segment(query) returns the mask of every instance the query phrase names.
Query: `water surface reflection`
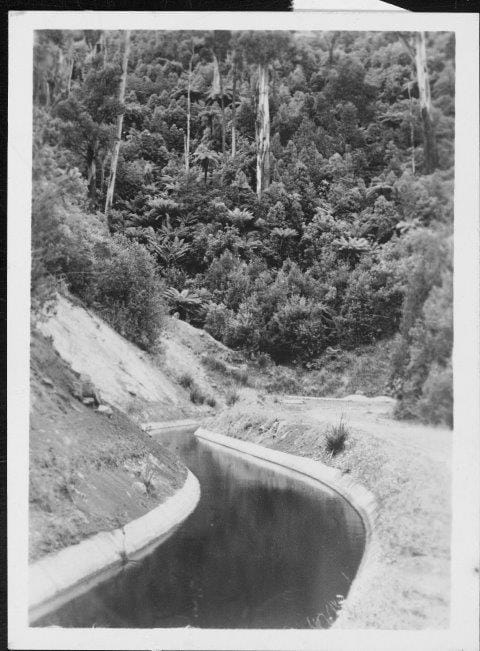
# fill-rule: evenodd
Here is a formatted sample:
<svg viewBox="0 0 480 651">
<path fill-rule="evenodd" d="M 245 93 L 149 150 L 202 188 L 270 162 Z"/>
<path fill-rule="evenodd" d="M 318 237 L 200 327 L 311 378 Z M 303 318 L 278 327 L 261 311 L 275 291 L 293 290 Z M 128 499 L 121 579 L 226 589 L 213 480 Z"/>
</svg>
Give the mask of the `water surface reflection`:
<svg viewBox="0 0 480 651">
<path fill-rule="evenodd" d="M 189 626 L 207 628 L 304 628 L 338 595 L 346 595 L 359 564 L 363 550 L 364 532 L 360 517 L 345 501 L 331 491 L 320 491 L 274 471 L 258 467 L 225 451 L 213 448 L 187 433 L 162 437 L 164 444 L 177 452 L 200 481 L 202 494 L 198 507 L 173 536 L 140 562 L 127 565 L 121 573 L 67 604 L 36 624 L 84 627 L 178 627 Z"/>
</svg>

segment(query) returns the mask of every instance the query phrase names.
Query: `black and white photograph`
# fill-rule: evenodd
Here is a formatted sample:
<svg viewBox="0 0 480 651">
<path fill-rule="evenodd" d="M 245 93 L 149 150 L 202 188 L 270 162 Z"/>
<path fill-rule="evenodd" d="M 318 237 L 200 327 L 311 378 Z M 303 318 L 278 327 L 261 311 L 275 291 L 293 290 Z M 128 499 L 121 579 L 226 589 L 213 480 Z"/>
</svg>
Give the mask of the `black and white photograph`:
<svg viewBox="0 0 480 651">
<path fill-rule="evenodd" d="M 478 198 L 478 15 L 324 14 L 214 16 L 88 12 L 84 15 L 29 13 L 11 18 L 9 178 L 9 314 L 15 313 L 12 419 L 9 425 L 9 503 L 11 648 L 27 648 L 326 649 L 477 649 L 478 619 Z"/>
</svg>

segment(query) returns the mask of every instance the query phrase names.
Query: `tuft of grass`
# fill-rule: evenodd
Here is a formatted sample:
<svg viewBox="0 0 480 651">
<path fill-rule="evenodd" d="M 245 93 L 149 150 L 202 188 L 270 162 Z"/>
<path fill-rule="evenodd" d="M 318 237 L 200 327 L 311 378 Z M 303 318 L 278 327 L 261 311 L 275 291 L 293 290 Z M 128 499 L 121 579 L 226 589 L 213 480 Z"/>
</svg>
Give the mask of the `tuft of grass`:
<svg viewBox="0 0 480 651">
<path fill-rule="evenodd" d="M 158 473 L 158 467 L 148 458 L 140 464 L 139 477 L 140 481 L 144 484 L 148 495 L 153 496 L 155 495 L 155 491 L 154 480 Z"/>
<path fill-rule="evenodd" d="M 255 362 L 259 369 L 264 370 L 273 364 L 270 356 L 266 353 L 261 352 L 259 353 L 258 353 L 255 359 Z"/>
<path fill-rule="evenodd" d="M 265 383 L 265 390 L 269 393 L 275 393 L 300 394 L 302 393 L 301 384 L 296 376 L 295 372 L 290 368 L 279 366 L 274 366 L 270 371 L 269 375 L 270 379 Z"/>
<path fill-rule="evenodd" d="M 229 374 L 232 378 L 240 384 L 245 386 L 249 385 L 249 375 L 248 370 L 245 366 L 240 368 L 231 368 Z"/>
<path fill-rule="evenodd" d="M 348 428 L 344 421 L 342 416 L 338 425 L 332 425 L 326 435 L 326 451 L 333 456 L 337 455 L 345 449 L 345 445 L 350 433 Z"/>
<path fill-rule="evenodd" d="M 227 365 L 221 360 L 210 354 L 207 354 L 202 357 L 202 363 L 210 369 L 217 372 L 226 373 L 228 372 Z"/>
<path fill-rule="evenodd" d="M 181 386 L 186 389 L 191 389 L 194 385 L 194 381 L 192 376 L 188 373 L 184 373 L 178 377 L 178 381 Z"/>
<path fill-rule="evenodd" d="M 207 397 L 203 392 L 197 385 L 193 384 L 190 388 L 190 400 L 195 404 L 203 404 L 207 401 Z"/>
<path fill-rule="evenodd" d="M 249 385 L 250 380 L 247 366 L 242 366 L 239 368 L 232 366 L 230 366 L 223 361 L 210 354 L 202 356 L 202 363 L 209 369 L 223 374 L 231 378 L 240 384 L 245 386 Z"/>
<path fill-rule="evenodd" d="M 216 399 L 212 396 L 207 396 L 201 388 L 196 383 L 190 373 L 186 372 L 178 377 L 178 381 L 181 386 L 187 390 L 189 390 L 189 396 L 192 403 L 200 405 L 205 403 L 212 407 L 216 407 Z"/>
<path fill-rule="evenodd" d="M 234 404 L 238 401 L 240 396 L 239 395 L 237 391 L 233 390 L 229 390 L 226 395 L 226 403 L 228 406 L 232 406 Z"/>
</svg>

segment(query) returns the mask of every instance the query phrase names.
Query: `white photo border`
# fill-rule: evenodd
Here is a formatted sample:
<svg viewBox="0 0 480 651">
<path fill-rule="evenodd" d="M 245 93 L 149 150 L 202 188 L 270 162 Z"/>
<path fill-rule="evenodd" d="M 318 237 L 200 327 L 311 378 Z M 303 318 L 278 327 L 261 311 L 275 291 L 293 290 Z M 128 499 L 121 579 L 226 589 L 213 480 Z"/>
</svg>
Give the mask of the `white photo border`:
<svg viewBox="0 0 480 651">
<path fill-rule="evenodd" d="M 411 13 L 403 12 L 240 12 L 62 12 L 32 11 L 9 13 L 8 221 L 8 310 L 7 323 L 8 345 L 8 506 L 9 648 L 50 649 L 271 649 L 277 651 L 290 649 L 369 650 L 375 649 L 441 651 L 478 649 L 479 579 L 479 435 L 480 431 L 479 262 L 479 73 L 478 14 Z M 229 29 L 233 30 L 454 31 L 456 35 L 456 98 L 454 268 L 454 396 L 453 467 L 452 578 L 451 624 L 449 629 L 414 631 L 358 630 L 274 630 L 136 629 L 83 629 L 29 628 L 27 623 L 28 571 L 28 477 L 30 274 L 30 216 L 31 192 L 33 32 L 38 29 L 185 30 Z"/>
</svg>

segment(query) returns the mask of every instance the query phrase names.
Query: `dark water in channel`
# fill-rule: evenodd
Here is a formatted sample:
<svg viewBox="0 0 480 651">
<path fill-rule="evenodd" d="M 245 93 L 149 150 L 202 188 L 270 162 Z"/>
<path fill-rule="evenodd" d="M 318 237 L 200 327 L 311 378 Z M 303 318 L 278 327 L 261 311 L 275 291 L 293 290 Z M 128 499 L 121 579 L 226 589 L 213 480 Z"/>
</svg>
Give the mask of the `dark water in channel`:
<svg viewBox="0 0 480 651">
<path fill-rule="evenodd" d="M 361 559 L 364 543 L 364 531 L 360 518 L 347 502 L 333 492 L 321 491 L 267 469 L 258 467 L 224 451 L 220 451 L 198 440 L 191 433 L 162 435 L 161 441 L 179 454 L 200 482 L 202 494 L 200 502 L 195 511 L 168 540 L 139 562 L 127 565 L 119 574 L 65 605 L 35 624 L 75 627 L 126 627 L 275 628 L 308 628 L 312 619 L 332 612 L 328 604 L 338 595 L 346 596 Z"/>
</svg>

